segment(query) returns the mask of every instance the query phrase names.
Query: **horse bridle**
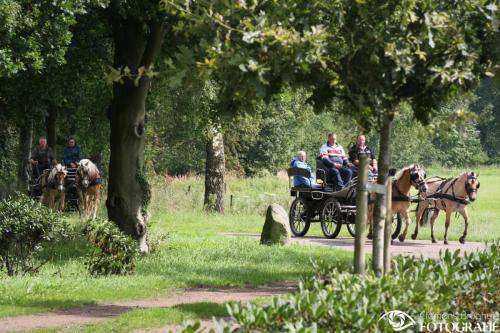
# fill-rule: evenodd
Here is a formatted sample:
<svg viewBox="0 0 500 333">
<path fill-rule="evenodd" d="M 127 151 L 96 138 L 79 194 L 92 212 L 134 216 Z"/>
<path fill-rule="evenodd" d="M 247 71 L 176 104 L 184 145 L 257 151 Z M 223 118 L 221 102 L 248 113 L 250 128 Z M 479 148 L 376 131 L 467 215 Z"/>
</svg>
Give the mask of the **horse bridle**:
<svg viewBox="0 0 500 333">
<path fill-rule="evenodd" d="M 65 172 L 63 170 L 61 171 L 57 171 L 52 180 L 52 181 L 47 184 L 50 187 L 54 189 L 58 189 L 59 188 L 62 192 L 64 189 L 64 180 L 66 176 Z M 58 177 L 61 173 L 63 176 L 62 180 L 61 182 L 60 177 Z"/>
<path fill-rule="evenodd" d="M 477 191 L 480 187 L 480 182 L 478 181 L 478 177 L 472 173 L 467 175 L 467 180 L 465 184 L 465 188 L 467 195 L 471 201 L 472 198 L 471 197 L 472 193 L 477 193 Z M 472 188 L 471 184 L 468 182 L 471 180 L 475 180 L 477 181 L 477 185 L 476 188 Z"/>
<path fill-rule="evenodd" d="M 422 192 L 426 192 L 427 188 L 425 180 L 426 176 L 426 174 L 424 170 L 418 166 L 416 166 L 410 170 L 410 180 L 412 185 L 418 190 Z M 420 172 L 421 170 L 423 173 L 422 178 Z"/>
</svg>

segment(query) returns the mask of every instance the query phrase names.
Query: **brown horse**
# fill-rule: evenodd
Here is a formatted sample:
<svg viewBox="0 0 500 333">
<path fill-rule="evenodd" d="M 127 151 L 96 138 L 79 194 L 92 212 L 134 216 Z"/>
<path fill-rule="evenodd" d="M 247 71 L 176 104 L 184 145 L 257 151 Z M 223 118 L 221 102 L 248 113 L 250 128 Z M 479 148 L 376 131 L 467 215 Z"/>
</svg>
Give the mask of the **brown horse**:
<svg viewBox="0 0 500 333">
<path fill-rule="evenodd" d="M 444 240 L 444 244 L 448 244 L 448 230 L 450 223 L 451 214 L 456 211 L 463 216 L 465 225 L 463 234 L 458 241 L 463 244 L 467 235 L 467 231 L 469 220 L 467 209 L 468 204 L 476 200 L 477 192 L 480 186 L 479 175 L 472 171 L 466 172 L 457 177 L 445 179 L 437 177 L 430 178 L 427 182 L 428 190 L 428 194 L 425 200 L 419 203 L 416 216 L 417 221 L 412 238 L 415 239 L 418 234 L 418 226 L 423 224 L 428 219 L 424 218 L 424 212 L 434 212 L 430 218 L 431 228 L 431 238 L 433 243 L 437 243 L 434 232 L 434 224 L 440 210 L 446 211 L 445 229 Z"/>
<path fill-rule="evenodd" d="M 83 159 L 78 163 L 76 180 L 79 198 L 79 209 L 80 217 L 85 218 L 90 218 L 95 219 L 96 217 L 100 198 L 101 182 L 100 174 L 98 169 L 94 163 L 87 159 Z"/>
<path fill-rule="evenodd" d="M 409 215 L 409 210 L 411 202 L 410 193 L 411 187 L 414 186 L 421 193 L 425 193 L 427 189 L 425 181 L 426 173 L 418 164 L 413 164 L 400 170 L 395 176 L 395 178 L 392 184 L 392 214 L 399 213 L 406 222 L 404 230 L 399 237 L 399 239 L 402 243 L 405 240 L 408 228 L 411 221 Z M 369 204 L 368 223 L 370 227 L 368 238 L 371 238 L 372 232 L 372 226 L 373 212 L 374 204 Z M 374 193 L 370 197 L 370 202 L 374 201 Z"/>
<path fill-rule="evenodd" d="M 65 203 L 65 179 L 67 175 L 67 171 L 65 167 L 61 164 L 57 164 L 49 171 L 44 172 L 41 178 L 42 195 L 40 199 L 41 203 L 52 209 L 57 209 L 63 212 Z"/>
</svg>

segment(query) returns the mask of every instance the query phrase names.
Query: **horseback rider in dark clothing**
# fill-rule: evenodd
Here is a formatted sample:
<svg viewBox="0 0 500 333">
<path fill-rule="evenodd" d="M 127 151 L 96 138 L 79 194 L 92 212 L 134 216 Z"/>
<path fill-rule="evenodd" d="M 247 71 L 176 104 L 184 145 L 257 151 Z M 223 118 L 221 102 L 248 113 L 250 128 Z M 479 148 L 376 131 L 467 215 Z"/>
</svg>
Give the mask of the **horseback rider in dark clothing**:
<svg viewBox="0 0 500 333">
<path fill-rule="evenodd" d="M 42 173 L 46 169 L 50 169 L 53 161 L 54 161 L 54 155 L 51 148 L 47 144 L 47 140 L 45 136 L 41 136 L 39 139 L 39 145 L 33 149 L 31 155 L 30 162 L 32 166 L 33 174 L 36 180 Z"/>
<path fill-rule="evenodd" d="M 354 178 L 358 175 L 359 155 L 364 154 L 368 155 L 370 160 L 368 168 L 369 168 L 369 174 L 374 175 L 378 174 L 377 159 L 376 161 L 374 150 L 366 145 L 366 139 L 363 134 L 358 135 L 356 144 L 351 147 L 349 151 L 349 161 L 354 165 L 352 169 Z"/>
</svg>

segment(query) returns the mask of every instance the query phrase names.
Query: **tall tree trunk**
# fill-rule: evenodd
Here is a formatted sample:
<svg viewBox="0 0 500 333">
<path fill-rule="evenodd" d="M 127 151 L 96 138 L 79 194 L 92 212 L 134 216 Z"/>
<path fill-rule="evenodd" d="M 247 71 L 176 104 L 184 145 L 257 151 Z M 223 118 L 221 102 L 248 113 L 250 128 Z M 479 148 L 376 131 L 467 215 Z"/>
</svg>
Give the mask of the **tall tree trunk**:
<svg viewBox="0 0 500 333">
<path fill-rule="evenodd" d="M 47 143 L 50 148 L 52 148 L 54 155 L 55 158 L 57 158 L 56 154 L 57 132 L 56 126 L 57 114 L 57 110 L 55 107 L 51 106 L 50 105 L 49 110 L 47 115 L 45 118 L 46 131 Z"/>
<path fill-rule="evenodd" d="M 384 229 L 386 214 L 386 194 L 377 193 L 375 201 L 373 224 L 373 268 L 376 275 L 381 276 L 383 272 L 383 255 L 384 233 Z M 378 164 L 378 178 L 377 183 L 385 186 L 387 179 L 392 157 L 391 146 L 390 140 L 391 136 L 392 123 L 394 116 L 392 109 L 390 112 L 384 115 L 380 136 L 380 142 Z"/>
<path fill-rule="evenodd" d="M 33 140 L 33 121 L 31 117 L 27 117 L 27 119 L 25 119 L 25 123 L 19 126 L 19 130 L 18 157 L 18 162 L 17 179 L 18 187 L 21 189 L 26 189 L 28 185 L 29 178 L 29 174 L 26 173 L 26 168 L 29 163 L 31 153 L 31 149 Z"/>
<path fill-rule="evenodd" d="M 205 209 L 210 212 L 224 213 L 224 186 L 225 164 L 223 134 L 218 131 L 214 130 L 207 141 L 206 148 L 205 186 L 204 205 Z"/>
<path fill-rule="evenodd" d="M 115 82 L 113 88 L 113 99 L 108 111 L 108 115 L 110 122 L 110 155 L 108 193 L 106 204 L 109 219 L 117 224 L 122 231 L 138 240 L 141 253 L 145 254 L 149 252 L 147 241 L 147 208 L 151 195 L 144 168 L 145 102 L 150 86 L 150 78 L 143 76 L 134 83 L 133 78 L 123 77 L 123 83 Z M 157 57 L 163 41 L 164 31 L 161 25 L 147 22 L 149 30 L 145 28 L 146 23 L 134 16 L 123 17 L 114 14 L 111 18 L 115 48 L 114 61 L 114 68 L 129 68 L 132 75 L 137 75 L 140 67 L 149 68 Z"/>
</svg>

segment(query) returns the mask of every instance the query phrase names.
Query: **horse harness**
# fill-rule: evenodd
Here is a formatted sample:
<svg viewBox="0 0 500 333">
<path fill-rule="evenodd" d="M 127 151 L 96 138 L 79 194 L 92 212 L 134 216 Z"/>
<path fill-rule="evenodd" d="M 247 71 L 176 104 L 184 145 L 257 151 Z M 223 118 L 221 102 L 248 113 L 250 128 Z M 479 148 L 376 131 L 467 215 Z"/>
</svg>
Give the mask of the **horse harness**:
<svg viewBox="0 0 500 333">
<path fill-rule="evenodd" d="M 411 198 L 409 195 L 402 193 L 398 186 L 397 185 L 397 179 L 394 179 L 392 183 L 392 201 L 401 202 L 411 202 Z M 410 174 L 410 180 L 412 184 L 415 183 L 417 187 L 418 186 L 425 181 L 421 180 L 420 182 L 417 182 L 417 181 L 419 177 L 418 171 L 421 170 L 418 166 L 415 170 L 409 170 Z"/>
<path fill-rule="evenodd" d="M 95 185 L 102 184 L 102 180 L 100 176 L 99 175 L 90 181 L 89 182 L 89 186 L 93 186 Z M 81 188 L 81 182 L 82 180 L 79 176 L 78 178 L 77 183 Z"/>
<path fill-rule="evenodd" d="M 406 195 L 407 194 L 402 193 L 397 185 L 397 181 L 395 179 L 392 183 L 392 201 L 403 202 L 410 202 L 411 200 L 410 196 Z"/>
<path fill-rule="evenodd" d="M 459 177 L 454 178 L 450 178 L 446 179 L 440 184 L 436 190 L 436 192 L 432 194 L 427 196 L 428 199 L 446 199 L 463 205 L 467 205 L 472 202 L 466 197 L 465 198 L 457 197 L 454 190 L 454 186 L 457 181 Z M 477 180 L 476 176 L 471 174 L 470 176 L 468 173 L 465 188 L 467 195 L 476 192 L 480 185 L 479 183 L 476 189 L 472 188 L 468 181 L 472 179 Z M 444 201 L 443 200 L 442 204 L 446 210 L 446 205 Z M 447 193 L 450 189 L 450 187 L 452 192 L 451 195 Z M 441 178 L 433 182 L 442 181 L 443 179 Z M 446 189 L 444 189 L 447 184 L 449 184 Z"/>
</svg>

